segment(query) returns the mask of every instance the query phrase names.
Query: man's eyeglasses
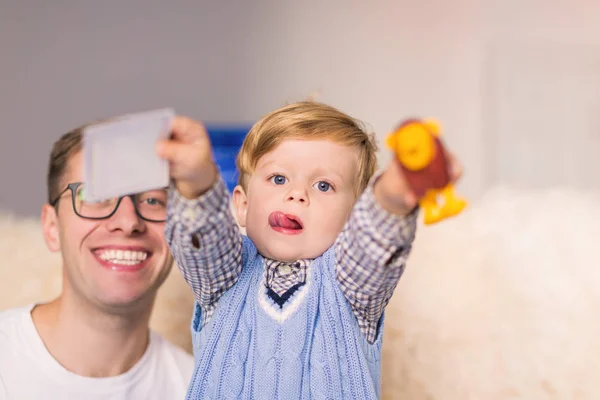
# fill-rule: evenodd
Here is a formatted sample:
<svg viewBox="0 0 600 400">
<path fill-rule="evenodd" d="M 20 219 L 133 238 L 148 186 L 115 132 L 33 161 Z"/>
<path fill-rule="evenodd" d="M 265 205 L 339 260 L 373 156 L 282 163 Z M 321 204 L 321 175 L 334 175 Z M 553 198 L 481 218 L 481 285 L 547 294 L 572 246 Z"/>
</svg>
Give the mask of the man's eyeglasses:
<svg viewBox="0 0 600 400">
<path fill-rule="evenodd" d="M 112 198 L 96 202 L 86 201 L 85 183 L 79 182 L 70 183 L 50 204 L 54 207 L 65 193 L 70 190 L 72 195 L 72 203 L 74 211 L 79 217 L 87 219 L 98 220 L 110 218 L 114 214 L 118 208 L 122 199 L 128 197 L 132 200 L 136 213 L 141 219 L 151 222 L 165 222 L 167 215 L 167 208 L 168 190 L 165 188 Z"/>
</svg>

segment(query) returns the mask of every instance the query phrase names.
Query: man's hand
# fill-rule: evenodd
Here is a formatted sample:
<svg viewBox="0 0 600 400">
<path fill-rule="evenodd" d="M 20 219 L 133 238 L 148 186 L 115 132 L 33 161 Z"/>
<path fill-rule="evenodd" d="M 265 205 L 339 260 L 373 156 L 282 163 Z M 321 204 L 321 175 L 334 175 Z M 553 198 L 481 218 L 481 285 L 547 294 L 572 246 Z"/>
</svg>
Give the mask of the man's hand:
<svg viewBox="0 0 600 400">
<path fill-rule="evenodd" d="M 188 199 L 196 198 L 208 190 L 215 183 L 217 176 L 217 169 L 213 159 L 211 143 L 205 127 L 200 123 L 186 117 L 176 116 L 171 126 L 171 137 L 167 140 L 162 140 L 157 143 L 156 150 L 159 157 L 166 159 L 169 163 L 171 177 L 174 181 L 176 187 L 182 196 Z"/>
<path fill-rule="evenodd" d="M 375 197 L 381 206 L 389 212 L 398 215 L 407 215 L 416 207 L 418 200 L 408 185 L 405 179 L 398 161 L 394 157 L 375 184 L 373 189 Z M 450 179 L 453 183 L 459 180 L 462 175 L 462 166 L 453 154 L 446 152 L 446 156 L 450 165 L 449 168 Z"/>
</svg>

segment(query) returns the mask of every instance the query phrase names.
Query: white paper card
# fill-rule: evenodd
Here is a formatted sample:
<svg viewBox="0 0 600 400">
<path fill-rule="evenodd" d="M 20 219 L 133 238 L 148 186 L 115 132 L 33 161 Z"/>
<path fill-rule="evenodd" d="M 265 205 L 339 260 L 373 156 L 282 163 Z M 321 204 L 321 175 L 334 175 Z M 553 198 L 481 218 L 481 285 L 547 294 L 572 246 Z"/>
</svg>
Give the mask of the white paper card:
<svg viewBox="0 0 600 400">
<path fill-rule="evenodd" d="M 175 112 L 170 108 L 150 111 L 125 115 L 110 121 L 94 125 L 85 129 L 83 133 L 83 146 L 84 170 L 86 186 L 86 197 L 88 201 L 98 201 L 113 197 L 166 187 L 169 183 L 168 162 L 159 158 L 154 149 L 159 138 L 167 138 L 170 133 L 170 126 Z"/>
</svg>

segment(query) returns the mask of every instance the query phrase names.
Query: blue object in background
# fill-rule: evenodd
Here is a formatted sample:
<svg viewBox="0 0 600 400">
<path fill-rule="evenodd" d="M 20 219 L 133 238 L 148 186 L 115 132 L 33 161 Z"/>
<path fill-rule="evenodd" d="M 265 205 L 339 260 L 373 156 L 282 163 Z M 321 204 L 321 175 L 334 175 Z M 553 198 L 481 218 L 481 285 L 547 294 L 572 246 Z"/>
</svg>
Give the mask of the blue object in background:
<svg viewBox="0 0 600 400">
<path fill-rule="evenodd" d="M 245 125 L 233 126 L 207 125 L 206 127 L 212 144 L 215 161 L 219 167 L 222 175 L 230 192 L 235 188 L 239 176 L 239 172 L 236 167 L 235 160 L 245 137 L 249 131 L 251 127 Z"/>
</svg>

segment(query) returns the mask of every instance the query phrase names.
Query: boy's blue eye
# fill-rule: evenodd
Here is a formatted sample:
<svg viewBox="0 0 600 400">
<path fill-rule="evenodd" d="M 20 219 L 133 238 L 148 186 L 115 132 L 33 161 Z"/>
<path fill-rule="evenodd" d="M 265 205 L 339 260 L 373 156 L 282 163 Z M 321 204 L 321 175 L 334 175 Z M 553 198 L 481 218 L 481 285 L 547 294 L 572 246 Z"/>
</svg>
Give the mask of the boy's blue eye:
<svg viewBox="0 0 600 400">
<path fill-rule="evenodd" d="M 273 175 L 275 176 L 271 177 L 271 181 L 277 185 L 281 185 L 285 184 L 287 180 L 284 176 L 280 175 Z"/>
<path fill-rule="evenodd" d="M 328 192 L 331 187 L 331 185 L 327 182 L 323 181 L 319 181 L 318 183 L 317 181 L 316 188 L 319 190 L 323 192 Z"/>
</svg>

